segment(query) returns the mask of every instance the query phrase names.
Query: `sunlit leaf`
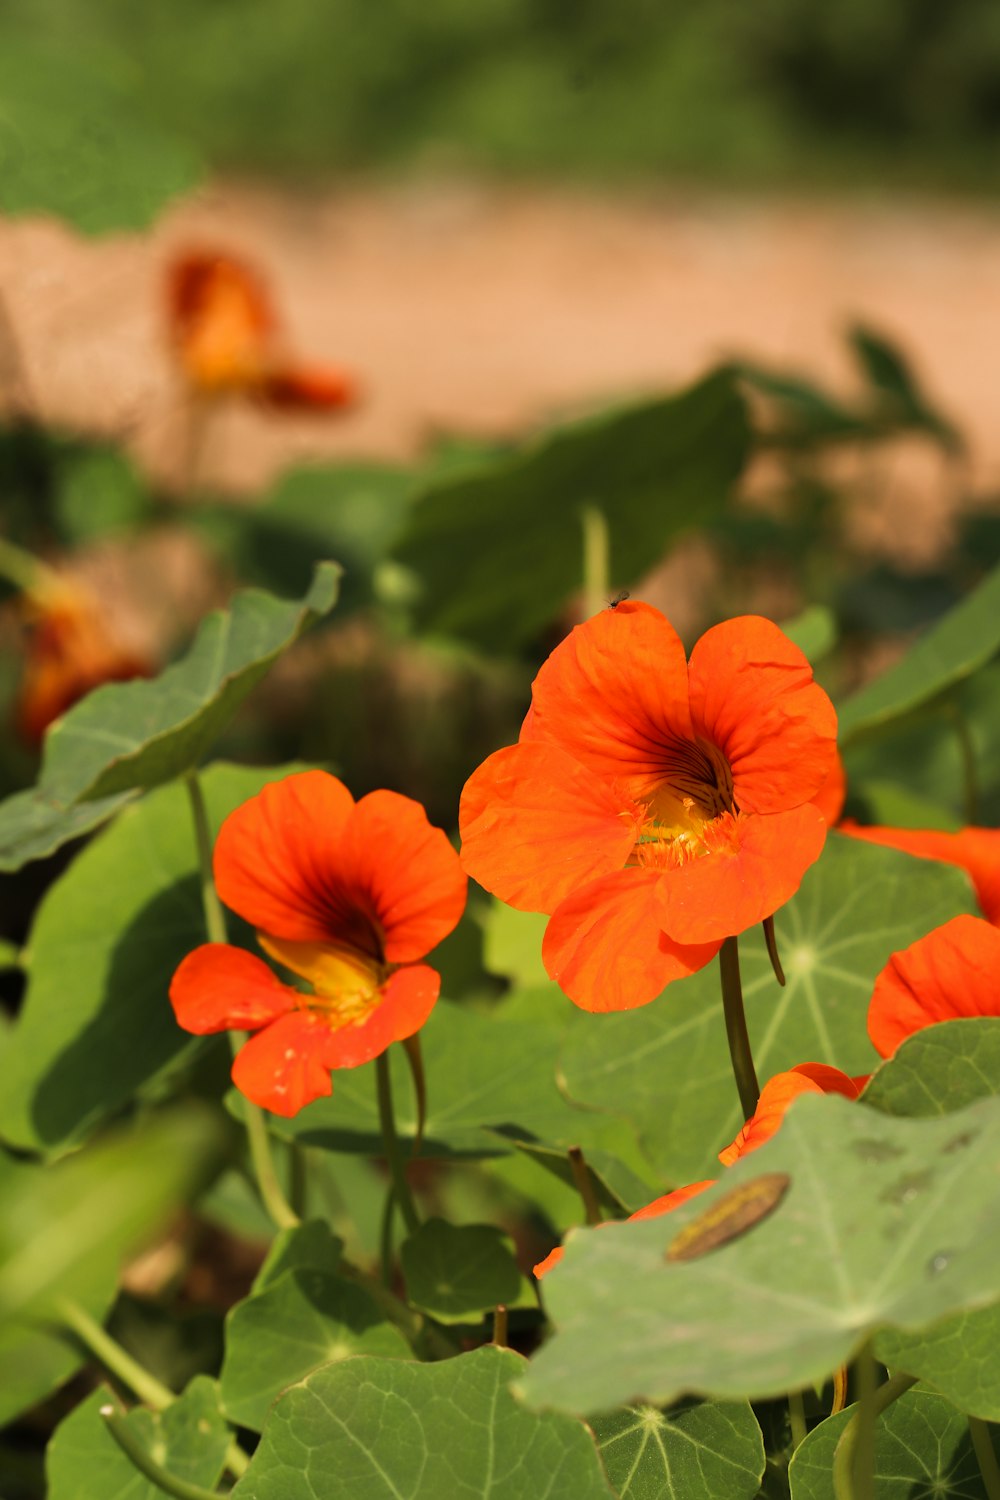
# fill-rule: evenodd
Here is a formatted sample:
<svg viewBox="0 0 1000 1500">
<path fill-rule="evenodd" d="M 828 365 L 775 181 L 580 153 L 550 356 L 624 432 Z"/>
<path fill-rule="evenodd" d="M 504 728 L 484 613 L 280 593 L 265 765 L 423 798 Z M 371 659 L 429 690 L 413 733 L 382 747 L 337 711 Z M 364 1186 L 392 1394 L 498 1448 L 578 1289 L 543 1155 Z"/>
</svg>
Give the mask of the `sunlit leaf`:
<svg viewBox="0 0 1000 1500">
<path fill-rule="evenodd" d="M 765 1455 L 760 1427 L 748 1403 L 697 1403 L 666 1411 L 653 1407 L 626 1407 L 590 1419 L 608 1476 L 621 1500 L 721 1500 L 755 1500 L 764 1473 Z"/>
<path fill-rule="evenodd" d="M 864 1102 L 893 1115 L 928 1116 L 947 1114 L 981 1098 L 1000 1095 L 1000 1018 L 955 1019 L 927 1027 L 905 1040 L 893 1056 L 874 1075 L 864 1093 Z"/>
</svg>

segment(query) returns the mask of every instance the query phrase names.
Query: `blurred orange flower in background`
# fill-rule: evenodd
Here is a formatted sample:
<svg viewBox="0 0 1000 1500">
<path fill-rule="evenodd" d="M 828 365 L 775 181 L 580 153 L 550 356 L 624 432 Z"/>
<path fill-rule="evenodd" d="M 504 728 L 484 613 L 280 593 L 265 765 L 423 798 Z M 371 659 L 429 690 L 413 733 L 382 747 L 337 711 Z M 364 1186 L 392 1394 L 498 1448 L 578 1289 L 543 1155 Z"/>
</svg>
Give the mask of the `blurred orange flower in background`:
<svg viewBox="0 0 1000 1500">
<path fill-rule="evenodd" d="M 252 397 L 274 410 L 333 410 L 353 406 L 359 397 L 355 377 L 334 366 L 311 366 L 289 358 L 283 349 L 280 328 L 264 281 L 253 267 L 225 253 L 194 251 L 180 255 L 170 267 L 168 281 L 168 311 L 170 332 L 182 369 L 193 391 L 207 398 L 233 393 Z"/>
<path fill-rule="evenodd" d="M 848 819 L 839 826 L 839 831 L 856 838 L 928 859 L 949 863 L 963 868 L 971 879 L 980 908 L 987 920 L 1000 926 L 1000 829 L 967 827 L 955 832 L 910 829 L 862 825 Z"/>
<path fill-rule="evenodd" d="M 170 996 L 179 1025 L 199 1035 L 229 1029 L 256 1031 L 236 1056 L 233 1082 L 252 1102 L 286 1117 L 332 1091 L 330 1069 L 362 1065 L 423 1026 L 439 995 L 439 974 L 419 961 L 452 931 L 464 910 L 467 882 L 445 833 L 431 826 L 421 805 L 392 791 L 374 791 L 356 803 L 342 781 L 322 771 L 308 771 L 268 786 L 229 816 L 220 830 L 214 853 L 215 882 L 221 899 L 256 928 L 259 944 L 273 960 L 308 983 L 309 992 L 284 985 L 261 959 L 228 944 L 209 943 L 189 954 L 174 975 Z"/>
<path fill-rule="evenodd" d="M 488 757 L 464 786 L 460 812 L 463 867 L 486 888 L 514 907 L 551 914 L 542 949 L 546 969 L 575 1003 L 594 1012 L 628 1009 L 651 1001 L 669 982 L 702 968 L 725 940 L 769 916 L 791 896 L 823 847 L 827 824 L 814 801 L 836 768 L 836 713 L 801 651 L 769 620 L 749 615 L 715 626 L 697 642 L 688 665 L 680 638 L 658 609 L 630 600 L 587 620 L 556 647 L 537 675 L 519 742 Z"/>
<path fill-rule="evenodd" d="M 151 675 L 156 668 L 148 658 L 118 640 L 97 600 L 80 586 L 61 580 L 21 594 L 20 605 L 28 630 L 22 676 L 14 704 L 15 731 L 29 746 L 38 747 L 48 727 L 78 700 L 103 683 Z"/>
<path fill-rule="evenodd" d="M 1000 929 L 980 918 L 963 914 L 938 927 L 902 951 L 895 953 L 877 978 L 868 1012 L 868 1032 L 874 1046 L 883 1058 L 890 1056 L 905 1038 L 935 1023 L 962 1018 L 1000 1017 Z"/>
</svg>

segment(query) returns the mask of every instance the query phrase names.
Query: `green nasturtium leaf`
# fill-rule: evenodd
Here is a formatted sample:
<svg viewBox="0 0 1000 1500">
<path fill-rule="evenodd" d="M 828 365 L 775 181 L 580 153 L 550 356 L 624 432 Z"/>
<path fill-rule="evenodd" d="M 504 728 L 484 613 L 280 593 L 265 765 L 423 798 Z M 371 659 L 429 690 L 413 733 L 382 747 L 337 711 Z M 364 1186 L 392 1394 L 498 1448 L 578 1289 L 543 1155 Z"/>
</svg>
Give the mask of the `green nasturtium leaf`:
<svg viewBox="0 0 1000 1500">
<path fill-rule="evenodd" d="M 0 1134 L 9 1144 L 29 1150 L 60 1151 L 77 1143 L 194 1043 L 176 1024 L 168 999 L 169 980 L 183 956 L 206 939 L 192 818 L 184 786 L 177 784 L 161 789 L 128 810 L 75 859 L 41 902 L 29 939 L 30 978 L 22 1012 L 5 1048 L 5 1086 L 0 1095 Z M 288 772 L 216 765 L 201 779 L 212 827 L 264 784 Z"/>
<path fill-rule="evenodd" d="M 882 1329 L 923 1330 L 945 1316 L 1000 1303 L 1000 1271 L 994 1250 L 1000 1225 L 1000 1183 L 995 1168 L 1000 1139 L 1000 1100 L 985 1100 L 956 1115 L 934 1120 L 893 1119 L 838 1096 L 809 1096 L 796 1100 L 774 1139 L 727 1170 L 724 1182 L 663 1217 L 571 1234 L 563 1260 L 544 1281 L 544 1302 L 558 1332 L 536 1356 L 522 1385 L 528 1402 L 587 1414 L 638 1397 L 663 1405 L 689 1392 L 724 1399 L 764 1398 L 821 1382 L 849 1360 L 864 1341 Z M 665 1256 L 675 1238 L 724 1194 L 765 1174 L 787 1174 L 791 1185 L 774 1211 L 729 1242 L 698 1258 L 671 1262 Z"/>
<path fill-rule="evenodd" d="M 248 1473 L 233 1490 L 233 1500 L 406 1500 L 533 1500 L 616 1500 L 603 1471 L 592 1434 L 577 1420 L 554 1413 L 534 1414 L 517 1405 L 506 1387 L 525 1367 L 521 1357 L 509 1350 L 487 1346 L 432 1365 L 361 1357 L 321 1369 L 287 1392 L 273 1408 Z"/>
<path fill-rule="evenodd" d="M 515 996 L 491 1015 L 440 1002 L 420 1034 L 428 1097 L 422 1157 L 489 1157 L 532 1145 L 556 1149 L 543 1157 L 546 1164 L 571 1181 L 565 1149 L 572 1144 L 582 1146 L 607 1206 L 637 1208 L 662 1190 L 640 1154 L 629 1125 L 567 1103 L 556 1085 L 556 1056 L 571 1007 L 559 991 L 552 987 Z M 280 1135 L 326 1149 L 381 1154 L 383 1148 L 371 1067 L 338 1071 L 332 1097 L 309 1105 L 290 1121 L 274 1119 L 271 1127 Z M 403 1059 L 391 1055 L 398 1127 L 403 1138 L 415 1134 L 418 1110 Z"/>
<path fill-rule="evenodd" d="M 968 883 L 960 870 L 832 834 L 819 861 L 805 875 L 799 893 L 776 914 L 775 927 L 788 985 L 778 988 L 759 932 L 740 938 L 740 953 L 749 1032 L 760 1081 L 805 1061 L 822 1061 L 853 1075 L 868 1073 L 878 1061 L 867 1035 L 867 1009 L 876 977 L 892 954 L 959 912 L 973 910 Z M 675 1186 L 718 1174 L 717 1152 L 732 1140 L 742 1123 L 726 1042 L 717 964 L 672 985 L 652 1004 L 617 1016 L 575 1013 L 561 1060 L 562 1081 L 570 1098 L 579 1104 L 616 1113 L 632 1123 L 650 1160 Z"/>
<path fill-rule="evenodd" d="M 548 977 L 541 958 L 542 939 L 549 919 L 546 914 L 523 912 L 494 899 L 484 923 L 483 963 L 489 972 L 508 979 L 518 986 L 526 988 L 547 985 Z"/>
<path fill-rule="evenodd" d="M 943 1318 L 923 1333 L 907 1334 L 892 1331 L 880 1334 L 875 1341 L 875 1356 L 894 1371 L 912 1374 L 948 1398 L 960 1411 L 987 1421 L 1000 1423 L 1000 1305 Z"/>
<path fill-rule="evenodd" d="M 784 634 L 796 644 L 812 664 L 822 660 L 836 646 L 839 632 L 835 614 L 827 606 L 811 605 L 794 618 L 780 622 Z"/>
<path fill-rule="evenodd" d="M 58 1426 L 45 1453 L 49 1500 L 163 1500 L 163 1491 L 141 1475 L 107 1429 L 99 1410 L 108 1403 L 117 1407 L 117 1399 L 107 1387 L 100 1387 L 76 1407 Z M 159 1413 L 136 1407 L 124 1419 L 140 1442 L 172 1476 L 189 1484 L 211 1489 L 221 1476 L 232 1435 L 220 1412 L 216 1383 L 204 1375 L 195 1377 L 181 1396 Z"/>
<path fill-rule="evenodd" d="M 760 1427 L 748 1403 L 692 1403 L 666 1412 L 654 1407 L 627 1407 L 589 1419 L 609 1478 L 620 1500 L 722 1500 L 756 1500 L 765 1467 L 765 1452 Z"/>
<path fill-rule="evenodd" d="M 318 1368 L 362 1353 L 402 1360 L 412 1359 L 412 1350 L 398 1328 L 386 1320 L 370 1295 L 354 1282 L 312 1268 L 287 1271 L 263 1290 L 237 1304 L 227 1316 L 225 1355 L 220 1380 L 223 1406 L 230 1420 L 260 1432 L 271 1405 L 281 1392 Z"/>
<path fill-rule="evenodd" d="M 445 475 L 417 494 L 406 529 L 393 551 L 395 559 L 418 576 L 423 590 L 416 617 L 423 631 L 460 637 L 483 647 L 510 651 L 535 637 L 579 587 L 582 551 L 581 508 L 589 504 L 603 511 L 610 533 L 610 575 L 617 586 L 634 583 L 678 536 L 720 512 L 749 452 L 749 433 L 745 405 L 730 370 L 721 368 L 675 396 L 647 401 L 551 432 L 520 453 L 499 458 L 463 475 Z"/>
<path fill-rule="evenodd" d="M 959 604 L 918 641 L 899 663 L 853 696 L 838 710 L 840 737 L 846 744 L 922 707 L 987 664 L 1000 651 L 1000 569 L 999 565 Z"/>
<path fill-rule="evenodd" d="M 288 1271 L 301 1269 L 336 1274 L 340 1264 L 343 1247 L 343 1242 L 332 1234 L 326 1220 L 312 1219 L 281 1231 L 275 1238 L 253 1284 L 253 1294 L 260 1293 Z"/>
<path fill-rule="evenodd" d="M 510 1241 L 499 1228 L 487 1224 L 455 1225 L 434 1217 L 419 1227 L 401 1246 L 401 1260 L 409 1304 L 442 1323 L 478 1322 L 484 1314 L 501 1304 L 509 1306 L 536 1303 L 532 1289 L 520 1272 Z"/>
<path fill-rule="evenodd" d="M 148 227 L 171 197 L 192 188 L 199 174 L 199 163 L 191 144 L 153 122 L 145 112 L 141 78 L 122 55 L 94 46 L 89 36 L 76 36 L 57 45 L 20 35 L 17 26 L 5 22 L 0 30 L 0 211 L 9 215 L 44 213 L 56 215 L 87 234 Z"/>
<path fill-rule="evenodd" d="M 0 1363 L 5 1373 L 0 1394 L 0 1425 L 47 1395 L 82 1363 L 85 1355 L 68 1336 L 58 1334 L 57 1300 L 70 1297 L 98 1320 L 103 1318 L 115 1293 L 121 1260 L 210 1182 L 222 1165 L 231 1140 L 219 1115 L 202 1107 L 184 1106 L 165 1111 L 130 1129 L 125 1128 L 52 1167 L 0 1155 Z"/>
<path fill-rule="evenodd" d="M 0 804 L 0 870 L 13 870 L 97 826 L 121 807 L 127 794 L 165 784 L 197 766 L 247 695 L 277 659 L 308 628 L 332 609 L 337 597 L 340 570 L 336 563 L 319 563 L 310 589 L 300 601 L 285 601 L 255 589 L 236 593 L 228 610 L 214 612 L 203 621 L 187 655 L 153 679 L 103 685 L 73 707 L 48 732 L 38 785 Z"/>
<path fill-rule="evenodd" d="M 864 1093 L 864 1102 L 889 1114 L 921 1117 L 947 1114 L 980 1099 L 1000 1095 L 1000 1017 L 956 1019 L 927 1027 L 904 1041 L 893 1056 L 874 1074 Z"/>
<path fill-rule="evenodd" d="M 928 1391 L 917 1389 L 904 1393 L 878 1419 L 875 1442 L 875 1495 L 878 1500 L 912 1500 L 919 1495 L 939 1500 L 988 1500 L 965 1419 L 949 1402 Z M 833 1455 L 841 1433 L 857 1408 L 851 1407 L 817 1426 L 795 1451 L 789 1469 L 792 1500 L 835 1500 L 832 1476 Z"/>
</svg>

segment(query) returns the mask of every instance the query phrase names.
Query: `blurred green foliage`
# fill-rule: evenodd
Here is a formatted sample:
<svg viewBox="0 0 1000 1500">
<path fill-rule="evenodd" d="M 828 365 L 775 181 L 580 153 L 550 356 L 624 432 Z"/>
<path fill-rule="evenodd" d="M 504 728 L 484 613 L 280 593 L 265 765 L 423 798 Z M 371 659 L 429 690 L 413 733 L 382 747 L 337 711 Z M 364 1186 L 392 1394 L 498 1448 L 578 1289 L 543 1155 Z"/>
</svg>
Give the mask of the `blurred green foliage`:
<svg viewBox="0 0 1000 1500">
<path fill-rule="evenodd" d="M 0 40 L 59 45 L 71 57 L 83 52 L 118 71 L 117 88 L 134 91 L 154 128 L 192 139 L 216 167 L 306 173 L 417 163 L 620 177 L 621 172 L 705 172 L 745 182 L 787 176 L 849 180 L 886 176 L 985 184 L 990 180 L 1000 119 L 1000 14 L 989 0 L 848 0 L 821 8 L 806 0 L 709 0 L 697 7 L 646 0 L 482 0 L 473 7 L 456 0 L 383 0 L 377 7 L 354 0 L 161 0 L 4 0 Z"/>
</svg>

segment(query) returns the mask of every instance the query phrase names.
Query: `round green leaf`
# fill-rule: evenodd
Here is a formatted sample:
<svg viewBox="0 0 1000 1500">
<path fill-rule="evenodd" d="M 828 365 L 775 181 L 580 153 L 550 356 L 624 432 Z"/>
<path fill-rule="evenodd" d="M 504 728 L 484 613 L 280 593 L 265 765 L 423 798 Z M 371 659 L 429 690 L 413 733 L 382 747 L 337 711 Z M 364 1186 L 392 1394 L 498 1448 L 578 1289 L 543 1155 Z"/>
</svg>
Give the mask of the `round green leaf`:
<svg viewBox="0 0 1000 1500">
<path fill-rule="evenodd" d="M 411 1349 L 397 1327 L 386 1321 L 370 1295 L 357 1284 L 315 1269 L 299 1269 L 286 1272 L 260 1292 L 235 1305 L 227 1317 L 225 1355 L 220 1380 L 222 1402 L 230 1421 L 260 1431 L 273 1400 L 284 1390 L 319 1367 L 363 1353 L 404 1360 L 412 1358 Z"/>
<path fill-rule="evenodd" d="M 477 1322 L 483 1314 L 501 1304 L 511 1306 L 527 1300 L 534 1304 L 534 1296 L 521 1275 L 509 1239 L 494 1225 L 453 1225 L 441 1219 L 429 1219 L 405 1241 L 400 1251 L 408 1303 L 443 1323 Z"/>
<path fill-rule="evenodd" d="M 877 1357 L 890 1368 L 912 1374 L 935 1388 L 963 1412 L 987 1421 L 1000 1422 L 1000 1305 L 943 1318 L 921 1334 L 882 1333 L 875 1344 Z"/>
<path fill-rule="evenodd" d="M 1000 1095 L 1000 1018 L 963 1018 L 930 1026 L 906 1039 L 893 1056 L 873 1076 L 864 1093 L 864 1102 L 889 1114 L 921 1117 L 946 1114 L 982 1098 Z"/>
<path fill-rule="evenodd" d="M 778 912 L 774 923 L 787 980 L 785 989 L 778 988 L 760 934 L 748 934 L 740 942 L 747 1021 L 760 1082 L 805 1061 L 823 1061 L 853 1075 L 870 1072 L 877 1059 L 867 1035 L 867 1009 L 876 977 L 888 958 L 958 912 L 972 910 L 968 886 L 962 871 L 833 834 L 820 860 L 807 872 L 797 895 Z M 742 1123 L 726 1042 L 717 964 L 671 985 L 660 999 L 634 1012 L 603 1016 L 575 1013 L 561 1062 L 565 1089 L 576 1103 L 617 1113 L 633 1123 L 649 1157 L 671 1183 L 681 1184 L 717 1174 L 716 1153 L 732 1140 Z"/>
<path fill-rule="evenodd" d="M 600 1411 L 637 1394 L 662 1405 L 689 1391 L 726 1399 L 766 1397 L 824 1381 L 879 1329 L 922 1330 L 947 1315 L 1000 1302 L 1000 1271 L 994 1250 L 1000 1225 L 1000 1185 L 995 1166 L 1000 1145 L 1000 1100 L 986 1100 L 956 1115 L 928 1121 L 891 1118 L 837 1096 L 808 1096 L 796 1101 L 775 1138 L 727 1171 L 721 1183 L 664 1217 L 571 1234 L 563 1260 L 544 1280 L 544 1301 L 558 1331 L 534 1359 L 523 1385 L 529 1401 L 579 1412 Z M 774 1210 L 721 1246 L 692 1259 L 667 1261 L 664 1254 L 679 1233 L 737 1187 L 767 1174 L 785 1175 L 791 1184 Z"/>
<path fill-rule="evenodd" d="M 79 1404 L 58 1426 L 45 1453 L 49 1500 L 163 1500 L 163 1491 L 141 1476 L 109 1432 L 99 1410 L 116 1399 L 108 1387 L 101 1387 Z M 136 1407 L 124 1418 L 139 1440 L 170 1474 L 188 1483 L 210 1488 L 219 1480 L 232 1435 L 220 1412 L 216 1383 L 205 1376 L 196 1376 L 181 1396 L 159 1413 Z"/>
<path fill-rule="evenodd" d="M 340 1264 L 343 1247 L 343 1242 L 332 1234 L 326 1221 L 313 1219 L 281 1231 L 275 1238 L 253 1284 L 253 1293 L 260 1293 L 288 1271 L 300 1269 L 336 1273 Z"/>
<path fill-rule="evenodd" d="M 765 1467 L 765 1452 L 760 1426 L 747 1403 L 697 1403 L 664 1412 L 655 1407 L 627 1407 L 590 1419 L 605 1467 L 620 1500 L 721 1500 L 756 1500 Z"/>
<path fill-rule="evenodd" d="M 36 1150 L 58 1150 L 74 1144 L 189 1047 L 197 1044 L 177 1026 L 168 999 L 169 980 L 182 958 L 205 938 L 192 816 L 183 785 L 164 787 L 128 810 L 80 854 L 47 893 L 37 913 L 29 940 L 30 976 L 23 1011 L 7 1043 L 5 1088 L 0 1095 L 0 1134 L 13 1145 Z M 203 787 L 213 827 L 267 781 L 288 773 L 217 765 L 204 774 Z"/>
<path fill-rule="evenodd" d="M 271 1413 L 248 1473 L 233 1490 L 233 1500 L 442 1500 L 609 1500 L 616 1498 L 604 1474 L 592 1435 L 579 1421 L 552 1413 L 537 1415 L 523 1410 L 506 1389 L 525 1364 L 513 1351 L 487 1346 L 431 1366 L 361 1357 L 317 1371 L 282 1397 Z"/>
<path fill-rule="evenodd" d="M 875 1433 L 875 1500 L 912 1500 L 919 1495 L 939 1500 L 986 1500 L 987 1493 L 983 1486 L 966 1419 L 949 1402 L 932 1393 L 917 1389 L 906 1392 L 880 1416 Z M 831 1471 L 837 1440 L 856 1408 L 851 1407 L 817 1426 L 797 1449 L 788 1468 L 792 1500 L 835 1500 Z"/>
</svg>

